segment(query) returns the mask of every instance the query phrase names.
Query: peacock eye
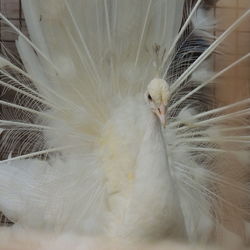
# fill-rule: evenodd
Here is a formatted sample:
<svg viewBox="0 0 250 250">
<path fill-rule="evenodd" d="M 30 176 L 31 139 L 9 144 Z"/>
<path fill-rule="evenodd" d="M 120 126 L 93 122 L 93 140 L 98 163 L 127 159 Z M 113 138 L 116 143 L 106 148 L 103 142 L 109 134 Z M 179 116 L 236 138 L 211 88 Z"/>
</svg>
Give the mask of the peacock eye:
<svg viewBox="0 0 250 250">
<path fill-rule="evenodd" d="M 148 94 L 148 98 L 151 102 L 152 100 L 152 98 L 150 94 Z"/>
</svg>

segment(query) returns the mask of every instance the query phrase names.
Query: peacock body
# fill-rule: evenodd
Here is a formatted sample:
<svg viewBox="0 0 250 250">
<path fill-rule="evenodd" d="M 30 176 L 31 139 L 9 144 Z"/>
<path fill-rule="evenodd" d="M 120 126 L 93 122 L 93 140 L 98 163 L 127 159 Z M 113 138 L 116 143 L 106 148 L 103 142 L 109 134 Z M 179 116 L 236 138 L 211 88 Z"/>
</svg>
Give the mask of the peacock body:
<svg viewBox="0 0 250 250">
<path fill-rule="evenodd" d="M 218 229 L 228 232 L 217 214 L 221 201 L 241 211 L 244 209 L 224 199 L 215 183 L 226 185 L 235 185 L 235 189 L 241 195 L 249 196 L 246 179 L 247 170 L 239 170 L 233 181 L 223 178 L 223 172 L 227 171 L 227 164 L 231 157 L 238 160 L 235 166 L 249 164 L 248 147 L 250 138 L 245 134 L 236 135 L 229 132 L 242 128 L 249 111 L 249 99 L 220 108 L 208 109 L 199 89 L 214 81 L 220 72 L 216 74 L 211 71 L 208 57 L 239 22 L 249 16 L 249 10 L 227 30 L 225 34 L 212 42 L 212 37 L 208 32 L 214 22 L 200 5 L 200 1 L 189 10 L 187 19 L 183 18 L 184 0 L 171 1 L 167 0 L 148 1 L 132 0 L 83 0 L 79 1 L 67 0 L 23 0 L 22 4 L 29 32 L 30 40 L 19 31 L 1 14 L 2 19 L 20 34 L 16 44 L 25 69 L 16 66 L 8 59 L 1 57 L 1 73 L 6 77 L 0 84 L 16 92 L 16 98 L 12 103 L 2 100 L 3 110 L 0 123 L 2 130 L 2 150 L 5 157 L 0 164 L 0 210 L 15 223 L 15 227 L 30 228 L 60 232 L 72 231 L 86 235 L 104 235 L 142 241 L 170 237 L 200 241 L 209 241 Z M 244 236 L 246 236 L 244 213 L 241 218 Z M 240 125 L 228 122 L 240 118 Z M 227 113 L 228 109 L 239 108 L 238 110 Z M 239 59 L 238 63 L 247 58 L 249 54 Z M 194 96 L 197 92 L 201 95 L 200 100 Z"/>
</svg>

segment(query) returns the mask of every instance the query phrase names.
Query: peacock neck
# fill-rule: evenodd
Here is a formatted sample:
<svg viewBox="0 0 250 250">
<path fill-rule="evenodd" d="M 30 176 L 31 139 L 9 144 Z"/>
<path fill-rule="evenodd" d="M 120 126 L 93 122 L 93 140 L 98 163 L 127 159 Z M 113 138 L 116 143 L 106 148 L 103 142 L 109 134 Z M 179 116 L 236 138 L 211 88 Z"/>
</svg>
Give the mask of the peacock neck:
<svg viewBox="0 0 250 250">
<path fill-rule="evenodd" d="M 146 127 L 139 154 L 138 153 L 137 163 L 136 174 L 138 182 L 142 178 L 149 178 L 149 181 L 152 181 L 152 178 L 156 177 L 159 184 L 158 174 L 158 170 L 160 172 L 165 172 L 164 176 L 168 177 L 169 173 L 169 169 L 166 152 L 166 148 L 162 133 L 161 125 L 159 120 L 154 113 L 150 112 L 148 116 L 148 122 Z"/>
<path fill-rule="evenodd" d="M 178 227 L 178 221 L 182 219 L 175 190 L 172 179 L 168 163 L 166 148 L 159 119 L 151 112 L 148 116 L 147 124 L 136 163 L 135 180 L 133 190 L 130 201 L 129 207 L 126 214 L 125 224 L 127 228 L 127 234 L 131 237 L 139 238 L 143 237 L 155 239 L 174 234 Z"/>
<path fill-rule="evenodd" d="M 148 118 L 148 122 L 146 128 L 144 137 L 144 141 L 145 140 L 149 139 L 147 137 L 153 134 L 156 134 L 162 138 L 162 142 L 163 142 L 162 133 L 161 125 L 160 121 L 156 115 L 152 112 L 149 112 Z"/>
</svg>

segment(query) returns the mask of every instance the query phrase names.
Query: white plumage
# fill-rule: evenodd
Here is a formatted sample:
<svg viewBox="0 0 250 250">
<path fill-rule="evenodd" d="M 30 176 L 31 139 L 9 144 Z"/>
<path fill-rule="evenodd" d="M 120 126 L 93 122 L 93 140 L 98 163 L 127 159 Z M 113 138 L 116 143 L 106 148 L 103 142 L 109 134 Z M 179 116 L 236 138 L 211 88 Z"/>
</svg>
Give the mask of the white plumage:
<svg viewBox="0 0 250 250">
<path fill-rule="evenodd" d="M 173 1 L 167 0 L 148 1 L 132 0 L 83 0 L 79 1 L 67 0 L 22 0 L 23 8 L 31 40 L 19 33 L 17 47 L 27 73 L 2 57 L 1 72 L 6 78 L 2 85 L 17 92 L 17 98 L 11 103 L 0 101 L 6 109 L 0 122 L 3 138 L 2 151 L 6 155 L 0 166 L 0 210 L 18 226 L 31 229 L 38 229 L 59 232 L 76 232 L 85 235 L 103 235 L 139 241 L 153 241 L 169 237 L 201 241 L 208 241 L 219 227 L 224 228 L 217 211 L 221 201 L 233 207 L 221 194 L 219 188 L 215 187 L 217 182 L 234 185 L 238 193 L 250 194 L 242 178 L 248 171 L 242 172 L 232 182 L 221 175 L 227 168 L 228 158 L 233 157 L 243 164 L 249 163 L 248 150 L 249 136 L 229 133 L 238 128 L 233 123 L 228 125 L 228 121 L 244 117 L 249 114 L 249 99 L 228 106 L 201 112 L 196 100 L 187 99 L 200 88 L 215 80 L 222 73 L 212 74 L 206 59 L 240 21 L 249 16 L 249 10 L 209 47 L 207 30 L 212 22 L 196 4 L 184 26 L 192 23 L 193 29 L 190 34 L 205 38 L 206 44 L 199 57 L 192 54 L 178 58 L 178 43 L 185 34 L 182 24 L 184 0 Z M 239 111 L 225 113 L 231 108 L 240 107 Z M 188 50 L 194 52 L 198 49 L 191 44 Z M 180 92 L 183 88 L 189 86 L 189 92 Z M 241 58 L 238 63 L 247 58 L 249 54 Z"/>
</svg>

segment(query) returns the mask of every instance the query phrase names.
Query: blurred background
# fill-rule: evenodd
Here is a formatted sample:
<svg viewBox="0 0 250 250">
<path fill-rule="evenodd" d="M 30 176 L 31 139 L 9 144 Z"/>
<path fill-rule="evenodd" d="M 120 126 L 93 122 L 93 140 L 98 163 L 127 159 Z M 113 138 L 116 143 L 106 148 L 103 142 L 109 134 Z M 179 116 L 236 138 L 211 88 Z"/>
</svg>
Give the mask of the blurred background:
<svg viewBox="0 0 250 250">
<path fill-rule="evenodd" d="M 222 105 L 235 100 L 242 99 L 250 94 L 250 59 L 241 64 L 237 67 L 235 67 L 227 73 L 223 75 L 220 80 L 224 82 L 216 87 L 216 92 L 217 102 Z M 215 56 L 214 62 L 215 70 L 216 71 L 220 70 L 234 61 L 241 56 L 246 54 L 250 52 L 250 21 L 248 18 L 246 21 L 240 24 L 240 25 L 233 34 L 231 34 L 220 49 L 220 54 Z M 219 0 L 214 8 L 214 12 L 217 22 L 215 30 L 215 35 L 218 36 L 238 17 L 245 11 L 250 8 L 250 0 Z"/>
</svg>

